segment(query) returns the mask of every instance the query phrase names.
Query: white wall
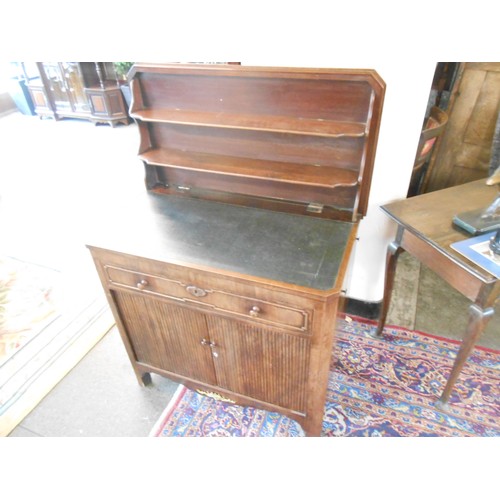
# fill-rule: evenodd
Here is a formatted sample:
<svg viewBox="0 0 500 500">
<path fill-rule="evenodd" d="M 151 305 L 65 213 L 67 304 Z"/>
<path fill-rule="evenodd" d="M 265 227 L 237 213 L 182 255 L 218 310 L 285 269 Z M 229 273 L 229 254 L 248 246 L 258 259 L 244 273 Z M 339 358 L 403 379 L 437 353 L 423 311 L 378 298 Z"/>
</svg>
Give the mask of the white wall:
<svg viewBox="0 0 500 500">
<path fill-rule="evenodd" d="M 376 158 L 375 163 L 367 215 L 360 224 L 358 245 L 351 264 L 350 279 L 346 286 L 347 296 L 368 301 L 376 301 L 381 299 L 383 294 L 383 278 L 387 245 L 394 237 L 395 226 L 381 210 L 380 206 L 392 201 L 405 198 L 410 180 L 412 168 L 436 63 L 431 60 L 418 62 L 409 60 L 395 64 L 393 62 L 373 61 L 373 66 L 386 82 L 387 87 Z"/>
</svg>

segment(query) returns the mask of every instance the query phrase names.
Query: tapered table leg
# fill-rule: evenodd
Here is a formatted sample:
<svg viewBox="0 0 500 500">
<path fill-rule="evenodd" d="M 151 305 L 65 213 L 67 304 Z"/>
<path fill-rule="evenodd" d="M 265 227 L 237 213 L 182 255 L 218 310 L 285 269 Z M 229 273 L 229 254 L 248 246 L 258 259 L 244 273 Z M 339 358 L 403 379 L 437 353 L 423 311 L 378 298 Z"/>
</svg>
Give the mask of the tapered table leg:
<svg viewBox="0 0 500 500">
<path fill-rule="evenodd" d="M 484 309 L 473 303 L 469 308 L 469 320 L 465 336 L 459 350 L 445 387 L 441 396 L 436 405 L 439 409 L 447 410 L 448 402 L 453 388 L 460 373 L 475 344 L 480 337 L 494 313 L 494 309 L 491 307 Z"/>
<path fill-rule="evenodd" d="M 376 336 L 380 336 L 384 328 L 388 312 L 393 289 L 397 261 L 399 256 L 403 249 L 396 240 L 390 244 L 389 244 L 386 256 L 386 262 L 385 279 L 384 292 L 380 315 L 376 331 L 373 335 Z"/>
</svg>

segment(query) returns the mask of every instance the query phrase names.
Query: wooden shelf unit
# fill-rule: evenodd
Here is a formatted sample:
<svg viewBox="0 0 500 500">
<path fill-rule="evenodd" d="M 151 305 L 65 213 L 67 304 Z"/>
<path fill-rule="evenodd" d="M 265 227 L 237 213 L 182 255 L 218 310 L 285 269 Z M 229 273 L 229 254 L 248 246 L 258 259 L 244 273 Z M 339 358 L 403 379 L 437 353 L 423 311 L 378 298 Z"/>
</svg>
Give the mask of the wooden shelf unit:
<svg viewBox="0 0 500 500">
<path fill-rule="evenodd" d="M 138 65 L 131 72 L 132 103 L 129 115 L 138 122 L 141 136 L 140 158 L 145 164 L 147 189 L 161 192 L 170 191 L 213 199 L 227 200 L 228 192 L 233 194 L 232 202 L 239 203 L 242 196 L 254 196 L 258 206 L 275 206 L 275 201 L 289 200 L 291 204 L 302 203 L 304 214 L 309 214 L 311 206 L 323 206 L 318 213 L 328 213 L 328 207 L 341 210 L 348 220 L 357 220 L 365 212 L 380 118 L 383 87 L 377 74 L 372 71 L 325 70 L 303 71 L 291 68 L 258 68 L 239 66 L 215 65 L 201 68 L 197 65 Z M 312 190 L 300 192 L 298 185 L 320 188 L 317 197 Z M 268 181 L 272 184 L 264 188 L 258 181 Z"/>
</svg>

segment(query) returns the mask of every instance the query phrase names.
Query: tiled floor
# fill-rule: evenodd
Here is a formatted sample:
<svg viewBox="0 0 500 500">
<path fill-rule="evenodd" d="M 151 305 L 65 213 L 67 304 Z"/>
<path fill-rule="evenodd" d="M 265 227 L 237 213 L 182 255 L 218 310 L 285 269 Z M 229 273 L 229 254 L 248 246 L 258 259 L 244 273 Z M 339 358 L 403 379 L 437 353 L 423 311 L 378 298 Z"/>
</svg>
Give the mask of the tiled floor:
<svg viewBox="0 0 500 500">
<path fill-rule="evenodd" d="M 115 197 L 126 198 L 144 196 L 143 169 L 137 155 L 139 137 L 135 124 L 113 128 L 106 125 L 95 126 L 88 122 L 74 120 L 50 121 L 14 113 L 0 119 L 0 136 L 2 140 L 2 162 L 0 166 L 0 230 L 2 234 L 0 252 L 61 269 L 82 280 L 95 280 L 95 286 L 100 289 L 85 243 L 89 230 L 98 219 L 100 211 L 109 207 Z M 113 328 L 13 431 L 10 436 L 146 436 L 175 391 L 177 384 L 153 375 L 153 384 L 145 388 L 138 385 L 117 330 Z M 467 317 L 467 301 L 451 289 L 430 271 L 424 269 L 410 257 L 402 255 L 388 322 L 448 337 L 461 338 Z M 498 316 L 490 324 L 479 344 L 500 348 L 500 322 Z"/>
</svg>

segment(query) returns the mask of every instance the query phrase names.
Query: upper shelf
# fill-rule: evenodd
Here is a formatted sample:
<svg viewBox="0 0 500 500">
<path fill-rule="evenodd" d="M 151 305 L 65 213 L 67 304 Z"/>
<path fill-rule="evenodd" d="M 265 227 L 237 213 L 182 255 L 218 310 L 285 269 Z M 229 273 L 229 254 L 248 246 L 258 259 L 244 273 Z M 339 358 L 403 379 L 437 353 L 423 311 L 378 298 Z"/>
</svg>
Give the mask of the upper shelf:
<svg viewBox="0 0 500 500">
<path fill-rule="evenodd" d="M 175 109 L 143 109 L 133 111 L 130 116 L 145 122 L 154 122 L 213 127 L 286 133 L 338 138 L 343 137 L 364 137 L 366 132 L 366 123 L 342 122 L 329 120 L 282 116 L 276 116 L 233 114 L 222 112 L 204 112 Z"/>
</svg>

